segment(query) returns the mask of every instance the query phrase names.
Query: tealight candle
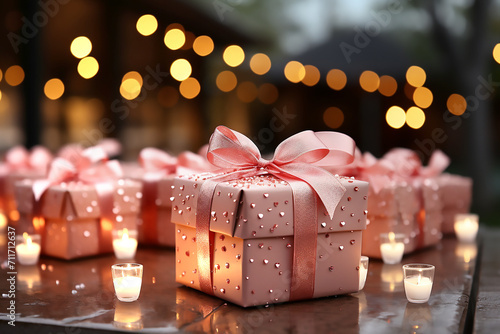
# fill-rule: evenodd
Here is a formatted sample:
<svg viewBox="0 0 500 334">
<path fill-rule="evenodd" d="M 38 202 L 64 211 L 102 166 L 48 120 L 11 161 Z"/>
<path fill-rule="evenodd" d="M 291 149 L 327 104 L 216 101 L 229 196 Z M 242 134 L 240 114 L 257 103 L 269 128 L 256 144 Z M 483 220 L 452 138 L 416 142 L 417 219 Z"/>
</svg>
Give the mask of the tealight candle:
<svg viewBox="0 0 500 334">
<path fill-rule="evenodd" d="M 432 288 L 434 276 L 435 268 L 433 265 L 425 264 L 407 264 L 403 265 L 405 293 L 407 298 L 409 302 L 414 303 L 425 303 L 429 300 Z"/>
<path fill-rule="evenodd" d="M 475 240 L 478 230 L 479 225 L 478 222 L 478 215 L 474 214 L 457 214 L 455 217 L 454 227 L 455 233 L 458 239 L 463 242 L 472 242 Z"/>
<path fill-rule="evenodd" d="M 131 302 L 137 300 L 139 296 L 141 288 L 142 282 L 143 269 L 143 265 L 139 264 L 131 263 L 126 264 L 118 264 L 112 265 L 112 271 L 113 283 L 118 300 L 126 302 Z"/>
<path fill-rule="evenodd" d="M 16 236 L 16 252 L 17 258 L 20 264 L 25 265 L 33 265 L 37 263 L 39 258 L 41 248 L 40 243 L 40 235 L 37 234 L 29 235 L 25 232 L 22 236 Z"/>
<path fill-rule="evenodd" d="M 136 251 L 138 242 L 137 241 L 137 231 L 133 230 L 129 231 L 126 227 L 122 230 L 114 231 L 112 232 L 113 236 L 113 248 L 115 255 L 118 259 L 130 259 L 134 258 Z"/>
<path fill-rule="evenodd" d="M 384 263 L 391 264 L 395 264 L 400 262 L 403 256 L 404 250 L 404 234 L 396 234 L 392 232 L 387 233 L 380 234 L 380 249 L 382 257 Z"/>
<path fill-rule="evenodd" d="M 367 256 L 361 256 L 359 268 L 359 290 L 361 290 L 364 288 L 367 276 L 369 259 Z"/>
</svg>

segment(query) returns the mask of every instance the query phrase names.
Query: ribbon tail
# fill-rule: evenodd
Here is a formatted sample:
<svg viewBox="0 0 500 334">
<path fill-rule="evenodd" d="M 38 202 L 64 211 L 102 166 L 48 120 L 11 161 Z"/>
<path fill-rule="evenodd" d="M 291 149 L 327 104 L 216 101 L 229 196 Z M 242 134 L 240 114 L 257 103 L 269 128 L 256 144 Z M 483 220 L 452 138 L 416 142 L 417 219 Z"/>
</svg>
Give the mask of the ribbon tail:
<svg viewBox="0 0 500 334">
<path fill-rule="evenodd" d="M 33 182 L 32 188 L 35 200 L 36 201 L 38 202 L 42 196 L 45 191 L 50 187 L 51 183 L 49 180 L 45 179 L 41 180 L 37 180 Z"/>
</svg>

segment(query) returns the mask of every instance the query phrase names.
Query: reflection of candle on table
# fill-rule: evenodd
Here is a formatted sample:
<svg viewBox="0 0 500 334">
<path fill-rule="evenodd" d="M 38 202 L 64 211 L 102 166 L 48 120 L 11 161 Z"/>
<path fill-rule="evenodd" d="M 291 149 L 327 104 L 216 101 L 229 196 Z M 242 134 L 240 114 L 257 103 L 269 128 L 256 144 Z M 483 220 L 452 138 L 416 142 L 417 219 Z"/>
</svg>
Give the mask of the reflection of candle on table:
<svg viewBox="0 0 500 334">
<path fill-rule="evenodd" d="M 410 264 L 403 266 L 404 274 L 404 283 L 406 296 L 408 300 L 413 303 L 424 303 L 428 301 L 431 293 L 433 282 L 434 272 L 435 268 L 431 265 Z"/>
<path fill-rule="evenodd" d="M 478 230 L 478 215 L 472 214 L 459 214 L 455 216 L 454 230 L 457 237 L 460 241 L 467 242 L 472 242 L 475 240 Z"/>
<path fill-rule="evenodd" d="M 37 237 L 38 240 L 40 235 L 29 236 L 25 231 L 21 240 L 20 241 L 18 237 L 19 243 L 22 239 L 22 242 L 16 245 L 16 252 L 19 263 L 23 265 L 33 265 L 37 263 L 39 258 L 40 252 L 40 248 L 41 250 L 40 244 L 32 241 L 32 237 Z"/>
<path fill-rule="evenodd" d="M 136 238 L 130 237 L 128 229 L 124 228 L 122 231 L 118 231 L 118 237 L 121 233 L 121 238 L 113 239 L 113 247 L 115 255 L 118 259 L 129 259 L 134 257 L 136 252 L 138 242 Z"/>
<path fill-rule="evenodd" d="M 380 234 L 380 249 L 383 261 L 388 264 L 393 264 L 398 263 L 401 261 L 404 251 L 404 245 L 403 241 L 404 235 L 397 235 L 392 232 L 387 233 L 389 234 Z"/>
</svg>

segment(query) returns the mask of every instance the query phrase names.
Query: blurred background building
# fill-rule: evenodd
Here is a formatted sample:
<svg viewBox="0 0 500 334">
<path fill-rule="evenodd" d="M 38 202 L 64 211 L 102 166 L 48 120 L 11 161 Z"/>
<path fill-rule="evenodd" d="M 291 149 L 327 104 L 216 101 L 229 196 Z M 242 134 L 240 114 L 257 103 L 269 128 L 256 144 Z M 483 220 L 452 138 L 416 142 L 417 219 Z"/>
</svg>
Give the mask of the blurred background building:
<svg viewBox="0 0 500 334">
<path fill-rule="evenodd" d="M 1 0 L 0 8 L 0 152 L 20 143 L 28 147 L 41 143 L 54 151 L 66 143 L 77 142 L 90 146 L 106 136 L 121 140 L 124 160 L 134 160 L 142 147 L 153 146 L 175 153 L 185 150 L 196 150 L 206 142 L 216 126 L 222 124 L 248 135 L 265 152 L 271 152 L 280 141 L 301 130 L 336 130 L 353 136 L 362 151 L 369 151 L 378 157 L 393 147 L 406 147 L 416 150 L 426 162 L 434 149 L 441 149 L 453 159 L 449 171 L 474 177 L 474 210 L 480 212 L 485 222 L 496 223 L 495 209 L 500 203 L 499 137 L 500 65 L 500 0 L 447 0 L 427 1 L 379 0 L 345 1 L 332 0 L 284 1 L 245 0 L 168 0 L 117 1 L 77 0 Z"/>
</svg>

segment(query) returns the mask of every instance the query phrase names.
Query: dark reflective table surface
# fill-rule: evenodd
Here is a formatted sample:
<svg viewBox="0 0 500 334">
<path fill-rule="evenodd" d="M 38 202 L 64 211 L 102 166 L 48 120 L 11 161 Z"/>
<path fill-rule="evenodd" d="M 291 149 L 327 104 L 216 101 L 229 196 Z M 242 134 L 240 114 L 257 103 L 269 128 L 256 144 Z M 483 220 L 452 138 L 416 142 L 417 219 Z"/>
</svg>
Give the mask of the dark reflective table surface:
<svg viewBox="0 0 500 334">
<path fill-rule="evenodd" d="M 134 331 L 152 333 L 181 332 L 232 333 L 456 333 L 463 332 L 478 249 L 476 244 L 462 244 L 451 238 L 445 238 L 438 246 L 404 257 L 402 263 L 427 263 L 436 265 L 435 279 L 430 300 L 424 304 L 407 303 L 404 291 L 401 265 L 387 265 L 377 260 L 370 260 L 367 282 L 363 291 L 350 295 L 245 309 L 175 283 L 174 250 L 158 248 L 140 248 L 133 262 L 144 264 L 143 284 L 139 300 L 131 303 L 120 302 L 115 297 L 110 268 L 112 264 L 123 262 L 111 255 L 72 261 L 65 261 L 42 257 L 37 266 L 16 265 L 16 279 L 15 299 L 9 296 L 9 270 L 6 266 L 7 247 L 4 235 L 0 243 L 2 266 L 0 309 L 0 332 L 53 333 L 88 333 L 100 330 L 108 332 L 118 331 L 127 332 Z M 15 328 L 8 324 L 9 306 L 15 301 Z"/>
</svg>

